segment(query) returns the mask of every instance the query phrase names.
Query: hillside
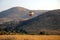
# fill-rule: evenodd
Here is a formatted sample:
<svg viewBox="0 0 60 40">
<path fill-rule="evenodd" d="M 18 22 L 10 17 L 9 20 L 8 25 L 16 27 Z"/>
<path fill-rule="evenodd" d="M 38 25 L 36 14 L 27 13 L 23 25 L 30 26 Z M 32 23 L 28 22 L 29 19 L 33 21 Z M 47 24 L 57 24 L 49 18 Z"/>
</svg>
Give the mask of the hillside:
<svg viewBox="0 0 60 40">
<path fill-rule="evenodd" d="M 16 34 L 17 32 L 18 34 L 37 34 L 38 35 L 38 34 L 41 34 L 41 35 L 44 34 L 44 35 L 60 35 L 60 9 L 57 10 L 52 10 L 44 13 L 45 13 L 41 14 L 36 17 L 34 17 L 35 18 L 29 19 L 29 20 L 25 20 L 25 21 L 19 21 L 18 23 L 17 21 L 10 21 L 10 22 L 6 22 L 6 23 L 0 24 L 0 32 L 3 32 L 5 35 L 6 33 L 10 34 L 11 33 L 11 34 Z M 5 32 L 5 33 L 4 33 Z"/>
<path fill-rule="evenodd" d="M 29 33 L 37 33 L 35 34 L 42 32 L 40 31 L 45 32 L 47 32 L 49 34 L 60 34 L 60 9 L 57 10 L 49 11 L 34 18 L 23 22 L 16 27 L 16 29 L 21 30 L 19 29 L 23 29 Z"/>
</svg>

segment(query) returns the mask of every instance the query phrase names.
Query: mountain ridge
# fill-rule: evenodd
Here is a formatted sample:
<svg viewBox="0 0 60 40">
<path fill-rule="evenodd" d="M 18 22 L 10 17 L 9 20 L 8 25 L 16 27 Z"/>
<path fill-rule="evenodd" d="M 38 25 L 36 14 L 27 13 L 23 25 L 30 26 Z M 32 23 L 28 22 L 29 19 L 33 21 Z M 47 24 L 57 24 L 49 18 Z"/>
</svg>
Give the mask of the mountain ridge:
<svg viewBox="0 0 60 40">
<path fill-rule="evenodd" d="M 38 15 L 44 13 L 45 11 L 41 10 L 40 11 L 36 11 L 36 10 L 30 10 L 22 7 L 13 7 L 7 10 L 0 12 L 0 18 L 5 18 L 8 19 L 9 17 L 10 19 L 22 19 L 22 20 L 28 20 L 28 19 L 32 18 Z M 29 16 L 29 11 L 33 11 L 36 14 L 34 16 Z M 36 12 L 35 11 L 36 11 Z M 40 12 L 41 11 L 41 12 Z"/>
</svg>

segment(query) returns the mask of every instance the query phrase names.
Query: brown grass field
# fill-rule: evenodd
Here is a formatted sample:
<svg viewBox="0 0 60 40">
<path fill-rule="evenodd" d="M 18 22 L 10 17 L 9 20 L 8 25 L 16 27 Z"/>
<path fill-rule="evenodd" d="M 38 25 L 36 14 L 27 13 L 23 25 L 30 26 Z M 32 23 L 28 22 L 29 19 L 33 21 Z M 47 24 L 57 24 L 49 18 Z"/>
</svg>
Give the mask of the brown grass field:
<svg viewBox="0 0 60 40">
<path fill-rule="evenodd" d="M 0 35 L 0 40 L 60 40 L 60 35 Z"/>
</svg>

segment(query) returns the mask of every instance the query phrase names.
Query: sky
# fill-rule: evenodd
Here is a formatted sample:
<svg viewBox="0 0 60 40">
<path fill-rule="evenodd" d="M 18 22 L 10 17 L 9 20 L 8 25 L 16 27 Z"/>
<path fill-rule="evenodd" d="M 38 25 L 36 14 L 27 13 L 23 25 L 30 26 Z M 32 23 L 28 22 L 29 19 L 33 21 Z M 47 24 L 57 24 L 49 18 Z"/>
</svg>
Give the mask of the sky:
<svg viewBox="0 0 60 40">
<path fill-rule="evenodd" d="M 60 9 L 60 0 L 0 0 L 0 11 L 3 11 L 13 7 L 19 6 L 22 7 L 32 10 L 49 10 Z"/>
</svg>

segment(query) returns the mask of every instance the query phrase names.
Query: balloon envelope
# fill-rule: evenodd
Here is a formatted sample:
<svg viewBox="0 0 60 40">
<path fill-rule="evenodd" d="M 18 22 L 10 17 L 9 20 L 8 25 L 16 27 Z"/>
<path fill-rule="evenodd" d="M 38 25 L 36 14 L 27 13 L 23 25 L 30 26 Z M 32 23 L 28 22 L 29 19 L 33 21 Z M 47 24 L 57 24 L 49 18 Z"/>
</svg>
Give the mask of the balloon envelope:
<svg viewBox="0 0 60 40">
<path fill-rule="evenodd" d="M 28 16 L 33 16 L 35 14 L 32 12 L 28 14 L 30 15 Z"/>
</svg>

